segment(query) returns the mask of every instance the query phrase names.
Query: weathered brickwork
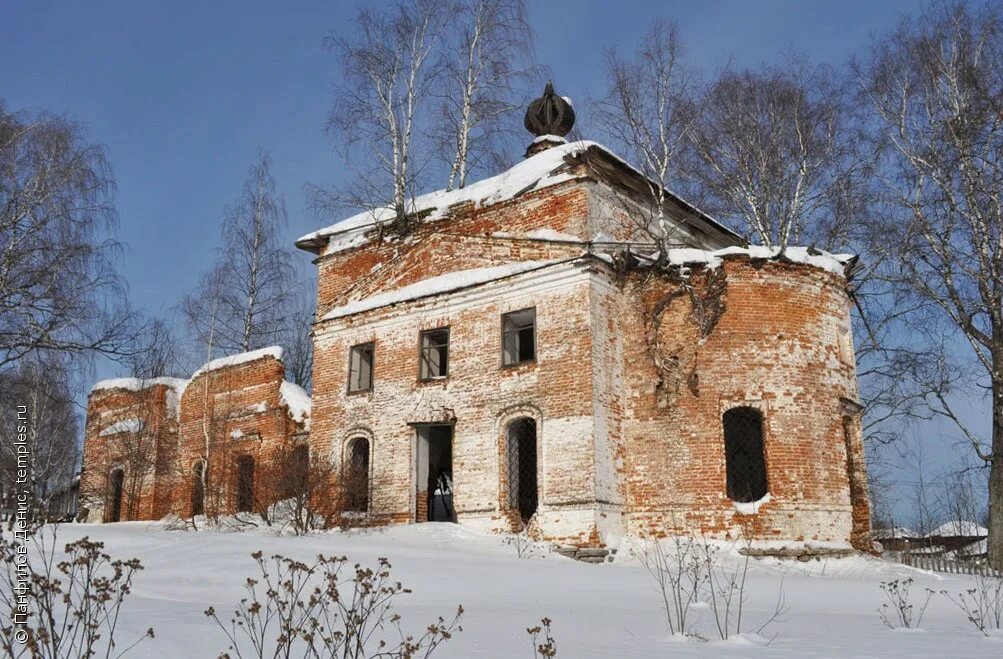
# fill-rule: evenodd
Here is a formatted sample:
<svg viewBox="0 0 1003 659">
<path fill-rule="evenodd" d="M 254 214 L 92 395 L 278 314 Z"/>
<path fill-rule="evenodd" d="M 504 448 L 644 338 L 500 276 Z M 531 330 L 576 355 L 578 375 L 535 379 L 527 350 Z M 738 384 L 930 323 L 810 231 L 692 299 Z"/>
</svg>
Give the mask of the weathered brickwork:
<svg viewBox="0 0 1003 659">
<path fill-rule="evenodd" d="M 270 355 L 200 371 L 181 388 L 177 415 L 145 424 L 174 440 L 156 440 L 158 466 L 128 518 L 192 514 L 196 464 L 207 454 L 218 501 L 203 503 L 225 513 L 237 508 L 237 458 L 254 458 L 256 489 L 288 448 L 309 441 L 310 463 L 331 465 L 313 498 L 335 503 L 342 521 L 363 525 L 411 523 L 442 517 L 496 532 L 526 527 L 538 537 L 581 548 L 608 545 L 623 533 L 658 537 L 681 533 L 867 547 L 869 516 L 848 298 L 840 260 L 778 257 L 742 249 L 713 253 L 742 243 L 740 239 L 674 197 L 662 222 L 670 227 L 680 260 L 657 266 L 636 254 L 653 251 L 645 227 L 656 216 L 644 203 L 647 188 L 619 161 L 603 152 L 568 148 L 569 160 L 543 188 L 534 184 L 485 204 L 465 201 L 429 217 L 404 238 L 390 230 L 304 237 L 298 245 L 316 253 L 319 272 L 311 424 L 306 428 L 282 398 L 282 362 Z M 100 431 L 137 410 L 162 410 L 168 397 L 158 388 L 100 391 L 90 397 L 84 489 L 107 499 L 109 473 L 120 461 Z M 748 447 L 759 443 L 759 499 L 729 498 L 736 464 L 725 437 L 725 414 L 736 408 L 758 421 Z M 515 365 L 505 365 L 503 316 L 532 309 L 531 354 Z M 423 331 L 448 329 L 448 368 L 444 376 L 423 380 L 419 368 Z M 371 387 L 368 368 L 351 361 L 352 347 L 372 345 Z M 352 363 L 361 375 L 357 391 L 350 390 Z M 451 488 L 449 504 L 434 496 Z"/>
<path fill-rule="evenodd" d="M 451 424 L 453 493 L 458 521 L 492 529 L 512 529 L 519 517 L 508 498 L 507 428 L 512 419 L 533 418 L 537 426 L 539 506 L 530 528 L 545 539 L 580 545 L 604 544 L 622 533 L 656 536 L 686 533 L 865 546 L 869 515 L 856 403 L 856 380 L 844 278 L 813 265 L 735 255 L 719 267 L 682 269 L 682 279 L 614 266 L 599 243 L 637 238 L 637 224 L 625 195 L 593 177 L 575 179 L 492 206 L 453 208 L 448 218 L 426 223 L 405 239 L 379 239 L 330 250 L 319 257 L 318 317 L 335 307 L 453 272 L 523 261 L 560 260 L 548 267 L 467 288 L 411 299 L 318 322 L 315 328 L 313 447 L 346 469 L 346 448 L 355 437 L 366 437 L 371 448 L 367 518 L 372 524 L 425 520 L 424 486 L 416 482 L 420 429 L 425 425 Z M 762 411 L 768 497 L 750 509 L 727 498 L 722 416 L 739 405 Z M 537 309 L 537 359 L 517 368 L 503 368 L 500 321 L 503 313 L 530 307 Z M 418 377 L 419 341 L 422 330 L 449 327 L 449 375 L 443 380 L 422 383 Z M 374 344 L 373 389 L 362 393 L 347 392 L 349 352 L 353 345 Z M 688 226 L 679 232 L 684 245 L 715 248 L 713 229 Z M 693 311 L 694 303 L 719 309 L 712 324 Z M 667 298 L 672 299 L 653 327 L 652 311 Z M 543 229 L 552 231 L 547 238 L 528 238 Z"/>
<path fill-rule="evenodd" d="M 106 494 L 111 488 L 111 480 L 116 470 L 122 470 L 122 501 L 119 518 L 123 520 L 158 519 L 170 509 L 170 492 L 167 480 L 175 450 L 177 433 L 176 400 L 181 381 L 170 384 L 155 384 L 136 390 L 122 387 L 110 388 L 96 388 L 89 397 L 85 436 L 81 492 L 81 504 L 89 508 L 89 519 L 96 521 L 110 521 Z"/>
<path fill-rule="evenodd" d="M 206 479 L 210 484 L 201 500 L 203 511 L 212 514 L 230 514 L 236 509 L 237 459 L 247 455 L 255 461 L 250 495 L 257 501 L 283 477 L 273 468 L 293 445 L 308 442 L 307 420 L 295 420 L 281 392 L 291 384 L 284 381 L 284 368 L 280 359 L 267 351 L 248 360 L 201 370 L 190 380 L 177 380 L 174 387 L 124 380 L 125 387 L 110 387 L 100 382 L 90 395 L 81 492 L 89 502 L 91 520 L 113 521 L 113 497 L 121 496 L 120 520 L 153 520 L 171 514 L 191 516 L 196 479 L 195 467 L 208 455 Z M 120 433 L 101 435 L 117 422 L 137 419 L 142 425 L 126 423 Z M 121 469 L 125 490 L 119 495 L 111 478 L 116 470 Z"/>
</svg>

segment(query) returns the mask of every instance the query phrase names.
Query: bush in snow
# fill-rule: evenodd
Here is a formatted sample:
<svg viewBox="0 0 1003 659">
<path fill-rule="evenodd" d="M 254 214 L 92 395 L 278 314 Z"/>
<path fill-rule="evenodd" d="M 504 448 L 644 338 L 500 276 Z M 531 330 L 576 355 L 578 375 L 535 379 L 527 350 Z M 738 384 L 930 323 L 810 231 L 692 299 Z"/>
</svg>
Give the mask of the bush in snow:
<svg viewBox="0 0 1003 659">
<path fill-rule="evenodd" d="M 669 543 L 668 549 L 661 543 L 656 541 L 648 544 L 641 556 L 641 561 L 655 583 L 656 589 L 661 596 L 665 615 L 670 631 L 674 635 L 691 635 L 689 616 L 692 607 L 700 601 L 700 596 L 709 581 L 707 556 L 692 537 L 674 537 Z"/>
<path fill-rule="evenodd" d="M 144 639 L 155 636 L 152 628 L 123 648 L 117 634 L 117 625 L 126 597 L 130 593 L 135 574 L 143 569 L 138 559 L 113 559 L 103 551 L 104 543 L 91 541 L 86 537 L 64 545 L 62 556 L 58 550 L 56 527 L 51 525 L 27 530 L 25 539 L 0 530 L 0 558 L 6 566 L 0 588 L 0 646 L 8 657 L 36 657 L 46 659 L 74 659 L 99 655 L 120 657 L 126 654 Z"/>
<path fill-rule="evenodd" d="M 940 592 L 946 596 L 964 612 L 968 620 L 984 635 L 989 636 L 991 631 L 1003 629 L 1003 576 L 996 576 L 981 574 L 975 576 L 975 586 L 955 596 L 949 594 L 945 589 Z"/>
<path fill-rule="evenodd" d="M 403 632 L 400 616 L 393 611 L 394 600 L 400 595 L 412 592 L 390 578 L 390 563 L 382 558 L 375 569 L 355 565 L 348 569 L 346 557 L 326 557 L 320 554 L 311 565 L 278 555 L 266 559 L 260 551 L 251 555 L 257 564 L 259 576 L 246 579 L 246 595 L 236 606 L 227 625 L 211 606 L 204 614 L 217 624 L 229 641 L 229 652 L 221 653 L 220 658 L 244 658 L 285 657 L 363 659 L 377 658 L 398 659 L 427 658 L 456 632 L 461 631 L 462 605 L 448 624 L 443 617 L 427 626 L 423 635 L 416 637 Z M 399 639 L 390 643 L 375 634 L 390 626 L 396 630 Z"/>
<path fill-rule="evenodd" d="M 672 634 L 704 638 L 693 629 L 691 622 L 692 609 L 702 602 L 710 609 L 718 638 L 724 640 L 742 633 L 744 606 L 747 598 L 745 588 L 751 554 L 747 551 L 737 563 L 732 564 L 722 556 L 718 548 L 705 539 L 699 541 L 690 537 L 675 537 L 667 543 L 652 542 L 646 548 L 640 559 L 651 576 L 662 599 L 665 616 Z M 787 610 L 782 580 L 774 609 L 755 629 L 753 633 L 760 634 Z"/>
<path fill-rule="evenodd" d="M 888 627 L 893 629 L 898 628 L 914 629 L 919 626 L 931 598 L 935 593 L 930 588 L 925 589 L 926 596 L 918 610 L 911 600 L 911 588 L 914 582 L 912 578 L 882 582 L 878 585 L 883 592 L 887 601 L 883 603 L 879 611 L 881 621 Z"/>
<path fill-rule="evenodd" d="M 750 563 L 751 550 L 751 540 L 746 543 L 744 555 L 736 564 L 730 565 L 725 561 L 719 559 L 718 548 L 705 541 L 702 547 L 707 567 L 709 602 L 719 637 L 723 640 L 742 633 L 744 606 L 746 599 L 745 587 Z M 762 620 L 753 632 L 761 636 L 768 626 L 780 619 L 787 609 L 782 578 L 773 611 Z"/>
<path fill-rule="evenodd" d="M 531 638 L 534 654 L 534 659 L 549 658 L 557 656 L 557 647 L 555 639 L 552 637 L 550 625 L 552 621 L 546 617 L 540 620 L 540 625 L 526 629 Z"/>
</svg>

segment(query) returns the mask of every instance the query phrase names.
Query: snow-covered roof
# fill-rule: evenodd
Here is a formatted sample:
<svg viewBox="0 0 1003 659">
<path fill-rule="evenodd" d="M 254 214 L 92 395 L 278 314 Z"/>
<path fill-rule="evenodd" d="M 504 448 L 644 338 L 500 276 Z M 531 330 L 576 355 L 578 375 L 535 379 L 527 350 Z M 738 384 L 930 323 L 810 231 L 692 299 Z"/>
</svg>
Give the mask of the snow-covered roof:
<svg viewBox="0 0 1003 659">
<path fill-rule="evenodd" d="M 911 539 L 919 537 L 919 536 L 916 532 L 904 527 L 896 527 L 890 528 L 874 529 L 871 534 L 874 539 L 879 540 L 883 540 L 899 538 Z"/>
<path fill-rule="evenodd" d="M 247 352 L 232 355 L 215 359 L 204 364 L 193 373 L 189 381 L 194 380 L 200 375 L 210 371 L 253 361 L 267 357 L 272 357 L 278 361 L 282 361 L 283 355 L 283 349 L 279 346 L 272 346 Z"/>
<path fill-rule="evenodd" d="M 419 196 L 411 200 L 411 213 L 424 214 L 423 221 L 428 222 L 443 219 L 454 206 L 471 203 L 476 207 L 483 207 L 511 200 L 526 193 L 542 189 L 567 181 L 590 176 L 585 172 L 572 172 L 568 164 L 569 160 L 586 152 L 600 154 L 637 177 L 644 175 L 608 149 L 593 141 L 577 141 L 557 145 L 532 155 L 502 173 L 453 190 L 439 190 Z M 333 253 L 362 245 L 368 242 L 367 232 L 377 225 L 395 219 L 395 212 L 390 206 L 365 211 L 303 236 L 295 242 L 299 248 L 320 252 L 326 242 L 326 253 Z M 670 193 L 670 197 L 718 229 L 737 238 L 735 234 L 712 218 L 676 195 Z M 541 136 L 538 140 L 546 138 L 561 139 L 554 136 Z"/>
<path fill-rule="evenodd" d="M 845 268 L 855 257 L 849 254 L 833 254 L 820 250 L 811 250 L 805 247 L 788 247 L 782 251 L 778 248 L 771 248 L 755 245 L 744 247 L 735 246 L 712 251 L 692 248 L 677 248 L 669 250 L 668 260 L 671 265 L 705 265 L 710 268 L 716 268 L 721 265 L 723 256 L 744 255 L 752 259 L 782 259 L 797 263 L 808 264 L 841 276 L 845 274 Z"/>
<path fill-rule="evenodd" d="M 575 259 L 523 261 L 490 267 L 462 270 L 422 280 L 398 289 L 378 294 L 334 308 L 325 313 L 321 320 L 330 320 L 403 302 L 482 284 L 503 278 L 542 268 Z"/>
<path fill-rule="evenodd" d="M 984 538 L 966 545 L 965 545 L 957 550 L 957 554 L 962 557 L 972 557 L 984 555 L 988 553 L 988 538 Z"/>
<path fill-rule="evenodd" d="M 103 437 L 125 432 L 134 433 L 140 432 L 144 426 L 143 421 L 137 418 L 130 418 L 117 421 L 101 431 L 98 436 Z"/>
<path fill-rule="evenodd" d="M 304 425 L 305 430 L 309 430 L 310 424 L 310 417 L 312 402 L 308 393 L 301 387 L 289 381 L 283 381 L 280 387 L 280 400 L 287 406 L 289 414 L 293 420 Z"/>
<path fill-rule="evenodd" d="M 123 389 L 131 391 L 138 391 L 158 385 L 163 385 L 175 390 L 183 389 L 186 379 L 167 377 L 147 378 L 119 378 L 107 379 L 99 381 L 92 386 L 91 392 L 100 390 Z"/>
<path fill-rule="evenodd" d="M 936 537 L 954 537 L 958 536 L 969 537 L 975 537 L 988 536 L 988 529 L 972 521 L 964 520 L 952 520 L 942 524 L 925 536 L 929 538 Z"/>
</svg>

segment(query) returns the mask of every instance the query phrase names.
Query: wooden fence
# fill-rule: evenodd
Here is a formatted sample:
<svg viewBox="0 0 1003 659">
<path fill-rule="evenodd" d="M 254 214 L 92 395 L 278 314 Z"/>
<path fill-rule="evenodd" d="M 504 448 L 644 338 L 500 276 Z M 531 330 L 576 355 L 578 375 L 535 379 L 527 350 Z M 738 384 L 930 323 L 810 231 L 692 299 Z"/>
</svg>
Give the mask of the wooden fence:
<svg viewBox="0 0 1003 659">
<path fill-rule="evenodd" d="M 995 570 L 983 562 L 975 561 L 964 561 L 950 560 L 937 556 L 930 556 L 908 552 L 900 551 L 898 552 L 889 552 L 893 560 L 916 568 L 945 573 L 986 576 L 991 576 L 1003 578 L 1003 571 Z"/>
</svg>

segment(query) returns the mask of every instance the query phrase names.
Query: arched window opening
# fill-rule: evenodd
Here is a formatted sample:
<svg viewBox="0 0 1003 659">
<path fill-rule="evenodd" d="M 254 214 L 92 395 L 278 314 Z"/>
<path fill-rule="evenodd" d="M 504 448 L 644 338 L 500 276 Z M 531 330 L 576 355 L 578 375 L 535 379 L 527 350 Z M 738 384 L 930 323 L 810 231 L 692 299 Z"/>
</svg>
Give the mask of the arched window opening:
<svg viewBox="0 0 1003 659">
<path fill-rule="evenodd" d="M 767 494 L 768 488 L 763 436 L 763 417 L 759 410 L 749 407 L 737 407 L 726 411 L 723 418 L 726 464 L 727 492 L 729 498 L 736 502 L 752 502 L 760 499 Z"/>
<path fill-rule="evenodd" d="M 191 513 L 193 517 L 204 514 L 205 486 L 205 465 L 204 461 L 200 460 L 195 463 L 192 473 L 192 490 Z"/>
<path fill-rule="evenodd" d="M 251 512 L 253 508 L 254 476 L 254 469 L 255 465 L 253 457 L 244 454 L 237 459 L 237 476 L 236 499 L 236 508 L 237 512 Z"/>
<path fill-rule="evenodd" d="M 519 511 L 520 517 L 525 523 L 537 512 L 538 500 L 537 436 L 536 421 L 531 418 L 520 418 L 510 423 L 507 432 L 508 498 L 510 507 Z"/>
<path fill-rule="evenodd" d="M 369 469 L 370 451 L 369 440 L 363 437 L 353 439 L 349 442 L 344 473 L 345 489 L 345 508 L 349 511 L 364 512 L 368 511 L 369 475 Z"/>
<path fill-rule="evenodd" d="M 107 520 L 109 522 L 119 522 L 121 519 L 123 494 L 124 476 L 124 470 L 120 468 L 116 468 L 111 473 L 109 479 L 109 498 Z"/>
</svg>

